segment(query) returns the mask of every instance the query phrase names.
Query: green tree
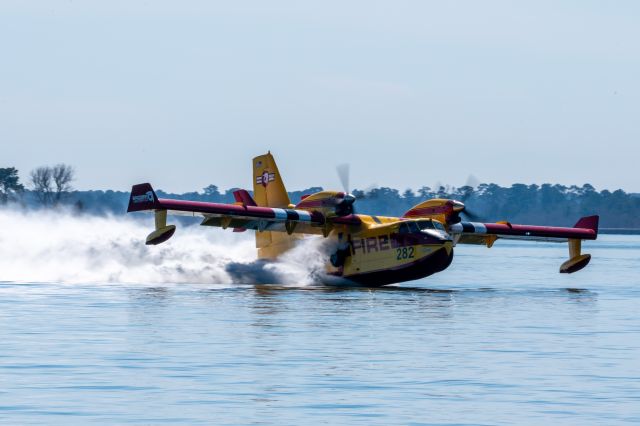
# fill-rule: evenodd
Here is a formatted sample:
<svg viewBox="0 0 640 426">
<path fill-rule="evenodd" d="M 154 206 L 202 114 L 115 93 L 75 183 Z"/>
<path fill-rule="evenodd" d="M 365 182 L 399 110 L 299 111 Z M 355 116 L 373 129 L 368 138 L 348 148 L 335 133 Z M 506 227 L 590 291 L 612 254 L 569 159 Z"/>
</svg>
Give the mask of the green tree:
<svg viewBox="0 0 640 426">
<path fill-rule="evenodd" d="M 0 203 L 4 204 L 11 200 L 15 199 L 24 189 L 23 185 L 19 183 L 18 170 L 15 168 L 11 167 L 9 168 L 0 168 Z"/>
<path fill-rule="evenodd" d="M 433 193 L 432 192 L 431 188 L 427 186 L 422 186 L 418 191 L 420 198 L 425 199 L 432 198 Z"/>
<path fill-rule="evenodd" d="M 413 200 L 416 196 L 412 189 L 407 189 L 403 192 L 402 197 L 406 199 Z"/>
</svg>

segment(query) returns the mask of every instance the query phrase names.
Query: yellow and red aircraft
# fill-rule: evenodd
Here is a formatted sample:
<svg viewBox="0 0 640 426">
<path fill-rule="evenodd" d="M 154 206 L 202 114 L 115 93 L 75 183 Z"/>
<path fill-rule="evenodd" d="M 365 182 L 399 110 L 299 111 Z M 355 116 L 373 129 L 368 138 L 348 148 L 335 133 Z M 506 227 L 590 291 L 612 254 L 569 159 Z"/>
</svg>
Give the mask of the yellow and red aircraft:
<svg viewBox="0 0 640 426">
<path fill-rule="evenodd" d="M 334 248 L 327 260 L 327 273 L 363 285 L 380 286 L 422 278 L 446 269 L 453 259 L 454 246 L 458 244 L 483 244 L 490 248 L 497 239 L 511 239 L 541 241 L 568 242 L 570 258 L 561 265 L 560 272 L 571 273 L 582 269 L 590 262 L 591 255 L 581 253 L 581 241 L 597 239 L 599 216 L 591 216 L 580 219 L 573 228 L 524 225 L 518 225 L 507 222 L 485 223 L 462 221 L 460 215 L 465 209 L 464 202 L 448 199 L 431 199 L 414 206 L 401 217 L 386 217 L 354 213 L 355 196 L 347 192 L 325 191 L 306 196 L 296 205 L 292 205 L 273 157 L 269 152 L 253 159 L 253 197 L 245 190 L 234 191 L 235 203 L 227 204 L 167 199 L 159 199 L 149 183 L 133 185 L 127 212 L 155 211 L 155 230 L 146 238 L 146 244 L 153 245 L 167 241 L 175 232 L 175 225 L 167 225 L 167 213 L 203 217 L 201 225 L 219 227 L 236 231 L 256 230 L 256 245 L 259 259 L 274 259 L 293 247 L 305 235 L 318 235 L 331 240 Z"/>
</svg>

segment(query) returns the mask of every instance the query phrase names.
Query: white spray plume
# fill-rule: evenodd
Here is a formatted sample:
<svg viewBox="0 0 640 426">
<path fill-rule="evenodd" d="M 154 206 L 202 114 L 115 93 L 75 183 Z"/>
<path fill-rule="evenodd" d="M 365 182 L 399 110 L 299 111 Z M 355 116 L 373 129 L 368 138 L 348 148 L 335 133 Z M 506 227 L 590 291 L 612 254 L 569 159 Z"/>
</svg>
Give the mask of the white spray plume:
<svg viewBox="0 0 640 426">
<path fill-rule="evenodd" d="M 0 281 L 23 282 L 96 283 L 110 282 L 152 284 L 167 283 L 242 284 L 271 283 L 303 285 L 317 282 L 324 269 L 326 242 L 316 238 L 305 239 L 276 263 L 257 262 L 253 232 L 238 234 L 214 228 L 194 226 L 178 227 L 175 235 L 168 241 L 157 246 L 145 246 L 145 237 L 153 228 L 153 216 L 146 218 L 81 216 L 59 211 L 24 212 L 0 209 Z"/>
</svg>

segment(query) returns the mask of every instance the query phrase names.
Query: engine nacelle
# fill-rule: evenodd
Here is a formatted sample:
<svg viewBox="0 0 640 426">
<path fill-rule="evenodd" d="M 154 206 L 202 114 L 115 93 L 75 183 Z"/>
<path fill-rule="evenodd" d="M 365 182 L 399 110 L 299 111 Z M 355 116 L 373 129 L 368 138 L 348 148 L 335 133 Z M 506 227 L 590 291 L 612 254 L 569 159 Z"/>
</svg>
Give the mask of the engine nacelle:
<svg viewBox="0 0 640 426">
<path fill-rule="evenodd" d="M 448 225 L 460 222 L 459 214 L 465 209 L 465 205 L 459 201 L 448 199 L 430 199 L 419 204 L 413 207 L 402 216 L 406 218 L 430 218 L 446 224 Z"/>
<path fill-rule="evenodd" d="M 330 191 L 322 191 L 303 198 L 303 200 L 294 207 L 297 209 L 302 209 L 310 211 L 319 211 L 325 216 L 346 216 L 353 213 L 353 204 L 356 198 L 352 195 L 344 192 Z"/>
</svg>

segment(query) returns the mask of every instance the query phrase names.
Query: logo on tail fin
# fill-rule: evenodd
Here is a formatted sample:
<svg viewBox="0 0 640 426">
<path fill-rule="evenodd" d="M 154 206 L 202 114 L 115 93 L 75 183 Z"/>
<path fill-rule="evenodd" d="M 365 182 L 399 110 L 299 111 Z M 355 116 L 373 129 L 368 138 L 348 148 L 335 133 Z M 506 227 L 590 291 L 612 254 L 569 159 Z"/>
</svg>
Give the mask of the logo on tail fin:
<svg viewBox="0 0 640 426">
<path fill-rule="evenodd" d="M 153 192 L 148 190 L 145 194 L 141 195 L 132 195 L 132 199 L 133 203 L 153 202 L 154 201 Z"/>
<path fill-rule="evenodd" d="M 257 184 L 261 184 L 265 187 L 267 187 L 268 183 L 274 181 L 275 179 L 275 173 L 269 173 L 268 171 L 264 171 L 262 175 L 256 178 L 256 182 Z"/>
</svg>

